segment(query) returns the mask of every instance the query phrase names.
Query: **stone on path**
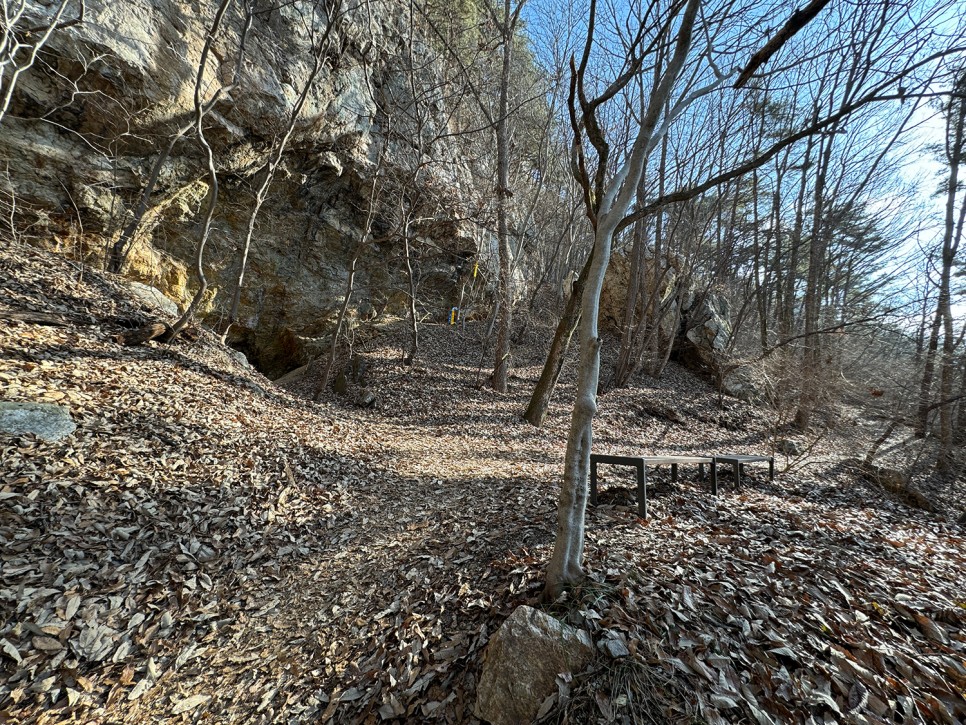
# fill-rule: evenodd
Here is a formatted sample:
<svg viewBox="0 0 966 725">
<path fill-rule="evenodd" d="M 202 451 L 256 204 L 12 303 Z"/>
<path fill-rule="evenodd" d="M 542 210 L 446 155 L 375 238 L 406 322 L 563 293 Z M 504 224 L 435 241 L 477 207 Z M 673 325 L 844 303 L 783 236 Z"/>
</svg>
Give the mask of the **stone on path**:
<svg viewBox="0 0 966 725">
<path fill-rule="evenodd" d="M 487 646 L 482 675 L 478 687 L 474 715 L 495 725 L 515 725 L 532 722 L 544 700 L 556 691 L 556 678 L 559 673 L 575 673 L 581 671 L 594 657 L 594 648 L 590 636 L 585 632 L 569 626 L 540 611 L 527 606 L 519 606 L 493 636 Z"/>
<path fill-rule="evenodd" d="M 0 431 L 13 435 L 34 434 L 47 441 L 54 441 L 74 433 L 76 426 L 70 418 L 68 407 L 52 404 L 0 402 Z"/>
</svg>

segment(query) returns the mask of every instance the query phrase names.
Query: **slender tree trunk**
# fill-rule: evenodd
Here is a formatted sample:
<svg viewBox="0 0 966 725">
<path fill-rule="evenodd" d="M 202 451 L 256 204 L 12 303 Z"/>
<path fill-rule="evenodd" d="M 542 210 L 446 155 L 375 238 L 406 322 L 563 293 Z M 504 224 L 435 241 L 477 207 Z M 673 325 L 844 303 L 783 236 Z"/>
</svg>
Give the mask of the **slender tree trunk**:
<svg viewBox="0 0 966 725">
<path fill-rule="evenodd" d="M 492 381 L 494 389 L 499 392 L 507 392 L 510 363 L 510 341 L 512 329 L 512 297 L 511 247 L 509 236 L 508 209 L 511 193 L 509 187 L 509 91 L 515 23 L 524 2 L 519 3 L 515 12 L 511 12 L 511 0 L 504 0 L 504 11 L 501 25 L 502 41 L 502 60 L 498 114 L 496 121 L 497 169 L 498 176 L 496 194 L 497 209 L 499 272 L 498 291 L 500 303 L 495 359 Z"/>
<path fill-rule="evenodd" d="M 564 473 L 559 500 L 554 548 L 547 570 L 546 596 L 554 600 L 567 587 L 583 579 L 584 526 L 588 489 L 589 462 L 593 440 L 593 419 L 596 414 L 600 364 L 600 343 L 598 325 L 600 296 L 617 226 L 623 220 L 639 186 L 645 161 L 651 148 L 660 114 L 673 90 L 691 46 L 693 29 L 700 0 L 687 0 L 672 58 L 663 77 L 651 97 L 628 157 L 620 169 L 607 183 L 596 209 L 596 213 L 595 238 L 587 281 L 581 297 L 580 354 L 577 375 L 577 389 L 564 461 Z"/>
<path fill-rule="evenodd" d="M 579 582 L 583 576 L 582 562 L 584 545 L 585 513 L 588 496 L 589 459 L 593 441 L 592 422 L 597 410 L 597 392 L 600 362 L 600 343 L 598 332 L 599 301 L 611 249 L 612 238 L 618 219 L 614 218 L 598 228 L 590 258 L 590 266 L 580 305 L 578 381 L 564 463 L 564 480 L 559 498 L 556 538 L 552 556 L 547 571 L 548 596 L 556 598 L 565 586 Z"/>
<path fill-rule="evenodd" d="M 655 351 L 650 373 L 652 377 L 657 378 L 661 376 L 668 362 L 673 349 L 673 334 L 670 340 L 661 348 L 656 349 Z M 680 302 L 680 290 L 678 287 L 675 291 L 672 297 L 673 305 L 673 320 L 671 326 L 671 330 L 677 330 L 681 322 L 682 310 Z M 662 321 L 667 313 L 663 308 L 658 318 L 658 326 Z"/>
<path fill-rule="evenodd" d="M 752 197 L 753 225 L 752 229 L 753 245 L 753 269 L 758 322 L 758 330 L 759 342 L 762 353 L 768 348 L 768 321 L 767 298 L 766 290 L 769 282 L 767 278 L 768 270 L 767 262 L 769 255 L 767 234 L 763 245 L 761 242 L 759 229 L 760 217 L 758 197 L 759 193 L 759 177 L 756 169 L 752 176 Z"/>
<path fill-rule="evenodd" d="M 966 95 L 961 95 L 956 101 L 951 98 L 947 115 L 947 137 L 952 136 L 947 142 L 947 155 L 950 165 L 949 183 L 947 197 L 942 259 L 943 264 L 938 314 L 943 316 L 943 350 L 940 384 L 940 400 L 947 401 L 952 399 L 955 347 L 951 301 L 951 277 L 966 219 L 966 198 L 962 200 L 958 215 L 956 208 L 959 185 L 960 165 L 966 152 Z M 937 464 L 938 470 L 947 471 L 951 469 L 954 437 L 953 432 L 953 407 L 949 402 L 940 407 L 940 451 Z M 966 72 L 957 83 L 958 90 L 966 93 Z"/>
<path fill-rule="evenodd" d="M 921 438 L 925 437 L 929 426 L 929 417 L 931 410 L 932 392 L 936 361 L 939 345 L 939 338 L 943 322 L 943 305 L 942 294 L 940 293 L 935 314 L 931 323 L 929 339 L 925 349 L 923 373 L 920 385 L 918 412 L 916 418 L 915 433 L 916 437 Z"/>
<path fill-rule="evenodd" d="M 645 251 L 644 232 L 646 220 L 640 220 L 634 224 L 630 269 L 623 316 L 620 347 L 613 377 L 615 387 L 624 387 L 631 375 L 633 363 L 636 335 L 641 279 L 646 273 L 644 265 Z"/>
<path fill-rule="evenodd" d="M 953 400 L 954 350 L 954 334 L 951 308 L 948 299 L 944 313 L 944 335 L 942 351 L 942 364 L 940 378 L 940 399 L 944 401 Z M 952 464 L 953 438 L 953 403 L 946 403 L 940 407 L 940 449 L 937 461 L 937 469 L 942 472 L 950 471 Z"/>
<path fill-rule="evenodd" d="M 947 347 L 952 344 L 951 291 L 951 274 L 966 218 L 966 200 L 957 214 L 956 208 L 960 166 L 966 146 L 966 95 L 955 101 L 951 97 L 947 112 L 947 135 L 946 156 L 950 167 L 947 191 L 939 289 L 936 310 L 930 331 L 920 392 L 919 407 L 915 430 L 917 437 L 924 437 L 928 428 L 928 420 L 931 407 L 930 402 L 941 330 L 945 329 L 942 366 L 940 399 L 945 400 L 950 397 L 952 383 L 950 370 L 952 350 Z M 948 414 L 948 405 L 943 405 L 940 411 L 941 423 L 941 438 L 944 449 L 951 444 L 951 419 Z M 957 86 L 966 92 L 966 74 L 957 82 Z"/>
<path fill-rule="evenodd" d="M 819 166 L 815 182 L 811 236 L 809 251 L 809 262 L 804 303 L 805 312 L 804 329 L 804 356 L 802 374 L 802 388 L 798 407 L 795 418 L 795 426 L 802 430 L 808 429 L 816 404 L 821 364 L 821 337 L 816 333 L 819 328 L 822 305 L 821 283 L 826 269 L 826 255 L 828 236 L 823 217 L 826 198 L 825 187 L 832 149 L 832 135 L 820 142 L 825 145 L 820 150 Z"/>
<path fill-rule="evenodd" d="M 354 288 L 354 281 L 358 261 L 366 245 L 371 239 L 367 231 L 357 245 L 351 258 L 346 283 L 346 288 L 335 327 L 333 331 L 332 339 L 326 364 L 316 384 L 313 394 L 315 401 L 320 398 L 330 380 L 337 353 L 339 336 L 343 325 Z"/>
<path fill-rule="evenodd" d="M 592 252 L 588 257 L 582 270 L 572 287 L 572 292 L 566 303 L 564 311 L 559 322 L 539 379 L 523 417 L 528 422 L 535 426 L 540 427 L 545 419 L 572 337 L 579 323 L 581 300 L 589 273 L 593 256 Z"/>
<path fill-rule="evenodd" d="M 931 266 L 931 256 L 926 260 L 926 266 L 924 270 L 924 280 L 922 304 L 916 338 L 916 346 L 914 360 L 914 365 L 917 370 L 922 364 L 926 343 L 926 332 L 929 316 L 929 291 L 931 284 L 929 277 L 929 270 Z"/>
<path fill-rule="evenodd" d="M 809 137 L 806 143 L 806 149 L 802 165 L 801 177 L 796 202 L 794 226 L 790 238 L 789 263 L 786 270 L 785 284 L 783 294 L 783 306 L 779 329 L 779 335 L 782 340 L 790 338 L 795 328 L 795 316 L 796 300 L 795 289 L 798 276 L 798 268 L 804 232 L 804 218 L 807 187 L 807 177 L 805 171 L 811 164 L 811 157 L 815 139 Z"/>
<path fill-rule="evenodd" d="M 125 227 L 111 248 L 107 266 L 108 271 L 115 273 L 122 273 L 125 264 L 136 234 L 149 207 L 151 196 L 159 178 L 161 170 L 172 152 L 175 145 L 195 124 L 191 123 L 180 128 L 171 138 L 168 144 L 156 161 L 146 184 L 141 193 L 134 211 L 134 216 Z"/>
<path fill-rule="evenodd" d="M 410 330 L 410 349 L 408 355 L 404 357 L 404 362 L 410 365 L 414 365 L 418 349 L 418 325 L 416 305 L 416 281 L 411 256 L 409 225 L 408 220 L 404 227 L 404 247 L 406 267 L 409 286 L 409 308 Z"/>
</svg>

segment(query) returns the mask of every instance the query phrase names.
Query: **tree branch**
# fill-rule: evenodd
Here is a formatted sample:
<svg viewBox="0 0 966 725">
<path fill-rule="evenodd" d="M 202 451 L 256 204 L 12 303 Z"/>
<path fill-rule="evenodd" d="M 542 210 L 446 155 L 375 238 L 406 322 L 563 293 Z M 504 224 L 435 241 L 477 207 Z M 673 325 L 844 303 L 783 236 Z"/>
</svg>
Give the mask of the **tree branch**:
<svg viewBox="0 0 966 725">
<path fill-rule="evenodd" d="M 795 11 L 783 27 L 758 51 L 753 55 L 733 86 L 736 90 L 742 88 L 759 68 L 763 65 L 789 40 L 817 16 L 820 12 L 831 0 L 812 0 L 804 9 Z"/>
</svg>

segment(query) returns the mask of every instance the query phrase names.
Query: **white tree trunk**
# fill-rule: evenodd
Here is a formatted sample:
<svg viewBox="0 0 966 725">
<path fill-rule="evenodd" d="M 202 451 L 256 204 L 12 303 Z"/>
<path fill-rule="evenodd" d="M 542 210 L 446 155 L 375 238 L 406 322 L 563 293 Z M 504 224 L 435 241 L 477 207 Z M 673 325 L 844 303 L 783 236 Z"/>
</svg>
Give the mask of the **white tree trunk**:
<svg viewBox="0 0 966 725">
<path fill-rule="evenodd" d="M 687 0 L 673 55 L 664 76 L 650 97 L 632 148 L 623 165 L 606 186 L 598 211 L 591 267 L 581 301 L 580 350 L 577 377 L 577 390 L 565 457 L 564 476 L 560 494 L 555 544 L 547 572 L 546 597 L 555 598 L 568 586 L 579 582 L 583 576 L 582 566 L 586 505 L 588 497 L 588 477 L 600 367 L 598 324 L 600 297 L 617 226 L 623 220 L 637 192 L 647 157 L 668 128 L 675 115 L 708 89 L 704 89 L 679 100 L 665 117 L 658 131 L 658 122 L 683 67 L 692 43 L 692 32 L 700 0 Z"/>
</svg>

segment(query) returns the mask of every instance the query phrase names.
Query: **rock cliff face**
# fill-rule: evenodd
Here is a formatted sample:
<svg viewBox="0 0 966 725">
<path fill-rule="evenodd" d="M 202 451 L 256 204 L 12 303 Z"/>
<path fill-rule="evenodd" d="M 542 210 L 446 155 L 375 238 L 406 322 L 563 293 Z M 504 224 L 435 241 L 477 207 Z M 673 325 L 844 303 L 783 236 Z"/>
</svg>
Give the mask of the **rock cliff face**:
<svg viewBox="0 0 966 725">
<path fill-rule="evenodd" d="M 206 117 L 206 135 L 212 145 L 219 173 L 220 191 L 206 263 L 213 290 L 202 311 L 215 325 L 227 307 L 257 179 L 309 73 L 313 43 L 327 22 L 336 23 L 326 65 L 311 91 L 256 229 L 239 321 L 230 338 L 267 374 L 280 374 L 308 360 L 321 345 L 344 293 L 349 259 L 364 232 L 374 181 L 386 188 L 373 208 L 373 241 L 363 255 L 352 306 L 391 311 L 405 300 L 398 199 L 420 199 L 410 236 L 429 312 L 445 318 L 462 271 L 483 246 L 477 229 L 461 222 L 475 194 L 455 143 L 437 140 L 448 124 L 441 92 L 424 70 L 414 83 L 400 68 L 410 67 L 404 7 L 379 0 L 326 16 L 321 3 L 305 2 L 257 4 L 238 86 Z M 88 0 L 85 21 L 54 34 L 36 66 L 21 77 L 11 109 L 0 127 L 0 157 L 8 160 L 0 187 L 5 202 L 16 201 L 18 230 L 97 262 L 128 219 L 156 159 L 173 132 L 192 118 L 195 73 L 216 3 L 169 0 Z M 195 289 L 190 271 L 200 208 L 209 192 L 201 147 L 188 137 L 177 143 L 163 171 L 130 257 L 128 274 L 158 288 L 183 308 Z M 204 81 L 209 90 L 229 81 L 235 65 L 244 15 L 237 1 L 216 38 Z M 411 110 L 420 103 L 425 112 L 394 114 L 392 130 L 385 110 L 391 105 Z M 432 160 L 427 162 L 426 145 L 433 142 Z"/>
</svg>

